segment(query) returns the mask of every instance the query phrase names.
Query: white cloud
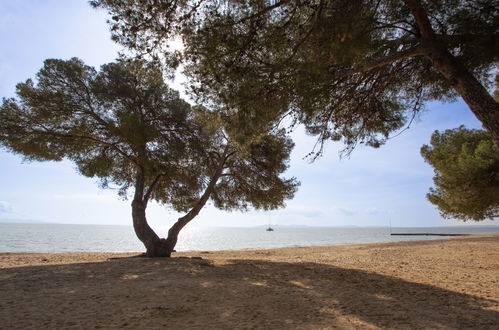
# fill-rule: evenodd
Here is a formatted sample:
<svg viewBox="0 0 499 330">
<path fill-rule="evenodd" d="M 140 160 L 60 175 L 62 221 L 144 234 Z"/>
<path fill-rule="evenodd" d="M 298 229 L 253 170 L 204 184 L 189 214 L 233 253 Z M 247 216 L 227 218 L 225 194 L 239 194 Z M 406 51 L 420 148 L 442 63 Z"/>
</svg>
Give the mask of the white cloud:
<svg viewBox="0 0 499 330">
<path fill-rule="evenodd" d="M 374 208 L 370 208 L 372 209 L 367 209 L 366 212 L 368 215 L 374 215 L 372 216 L 376 215 L 385 214 L 387 213 L 387 211 L 380 209 Z"/>
<path fill-rule="evenodd" d="M 11 203 L 4 201 L 0 201 L 0 214 L 5 214 L 13 213 L 13 207 Z"/>
<path fill-rule="evenodd" d="M 314 208 L 310 207 L 311 208 L 296 208 L 293 207 L 282 210 L 277 210 L 273 212 L 282 216 L 286 215 L 291 216 L 296 216 L 310 218 L 319 218 L 324 216 L 323 212 Z"/>
<path fill-rule="evenodd" d="M 336 210 L 344 215 L 349 216 L 353 216 L 357 214 L 358 212 L 354 210 L 342 208 L 337 208 Z"/>
<path fill-rule="evenodd" d="M 104 202 L 115 201 L 119 200 L 119 196 L 116 194 L 96 193 L 98 194 L 88 193 L 73 193 L 71 194 L 55 194 L 51 196 L 53 199 L 64 200 L 76 200 L 85 201 Z"/>
</svg>

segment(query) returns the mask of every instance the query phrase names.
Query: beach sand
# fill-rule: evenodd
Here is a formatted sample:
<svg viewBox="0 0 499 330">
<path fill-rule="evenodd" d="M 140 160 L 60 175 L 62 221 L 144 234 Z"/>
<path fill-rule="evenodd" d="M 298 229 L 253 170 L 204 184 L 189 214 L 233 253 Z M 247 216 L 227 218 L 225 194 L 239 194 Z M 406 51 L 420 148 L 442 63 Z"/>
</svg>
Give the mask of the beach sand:
<svg viewBox="0 0 499 330">
<path fill-rule="evenodd" d="M 499 235 L 482 235 L 439 240 L 321 247 L 284 248 L 280 249 L 175 253 L 172 259 L 129 258 L 135 254 L 107 253 L 22 254 L 16 253 L 0 253 L 0 329 L 165 329 L 289 329 L 380 328 L 384 329 L 447 328 L 499 329 Z"/>
</svg>

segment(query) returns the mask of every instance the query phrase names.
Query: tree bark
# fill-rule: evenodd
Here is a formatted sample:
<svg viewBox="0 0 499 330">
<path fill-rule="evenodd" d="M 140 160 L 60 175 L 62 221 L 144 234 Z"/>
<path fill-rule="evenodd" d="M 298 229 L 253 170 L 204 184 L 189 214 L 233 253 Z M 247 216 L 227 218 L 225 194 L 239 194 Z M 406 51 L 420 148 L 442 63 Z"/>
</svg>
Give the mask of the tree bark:
<svg viewBox="0 0 499 330">
<path fill-rule="evenodd" d="M 216 169 L 202 196 L 193 208 L 185 215 L 178 220 L 169 230 L 167 239 L 160 238 L 148 224 L 146 216 L 146 209 L 148 201 L 155 183 L 158 181 L 160 176 L 157 176 L 145 194 L 144 193 L 145 178 L 142 167 L 138 167 L 138 171 L 135 186 L 135 191 L 134 198 L 132 202 L 132 216 L 134 229 L 137 236 L 146 248 L 146 257 L 170 257 L 174 249 L 177 242 L 179 233 L 181 229 L 197 216 L 208 200 L 212 193 L 219 179 L 222 175 L 225 163 L 231 154 L 227 154 L 228 148 L 220 159 Z"/>
<path fill-rule="evenodd" d="M 144 245 L 146 248 L 146 257 L 170 257 L 172 250 L 169 250 L 166 244 L 166 240 L 160 238 L 148 224 L 146 216 L 146 206 L 142 200 L 136 200 L 134 199 L 132 203 L 132 215 L 134 231 L 139 239 Z"/>
<path fill-rule="evenodd" d="M 137 236 L 146 248 L 146 256 L 151 257 L 170 257 L 172 251 L 169 250 L 165 244 L 166 240 L 160 238 L 148 224 L 146 216 L 146 210 L 148 199 L 144 197 L 144 187 L 145 181 L 143 169 L 139 166 L 136 181 L 134 198 L 131 205 L 132 207 L 132 217 L 134 230 Z"/>
<path fill-rule="evenodd" d="M 461 62 L 461 61 L 450 53 L 444 43 L 437 38 L 432 28 L 425 9 L 419 0 L 404 0 L 411 11 L 417 23 L 421 37 L 421 46 L 426 56 L 437 70 L 445 77 L 461 96 L 475 115 L 482 123 L 483 127 L 490 132 L 496 143 L 499 147 L 499 105 L 487 91 L 483 86 Z"/>
<path fill-rule="evenodd" d="M 490 133 L 499 147 L 499 105 L 476 78 L 472 75 L 460 61 L 449 53 L 446 48 L 441 45 L 436 41 L 431 40 L 429 41 L 423 40 L 422 46 L 427 52 L 427 58 L 431 61 L 433 65 L 451 84 L 458 92 L 474 114 L 482 123 L 483 127 Z"/>
<path fill-rule="evenodd" d="M 178 239 L 178 236 L 182 228 L 186 225 L 197 216 L 208 200 L 212 193 L 219 179 L 222 175 L 225 163 L 230 155 L 227 155 L 228 148 L 226 148 L 224 154 L 221 158 L 215 171 L 203 194 L 199 200 L 193 208 L 186 214 L 182 217 L 180 217 L 176 223 L 169 229 L 168 236 L 164 244 L 169 251 L 173 251 Z"/>
</svg>

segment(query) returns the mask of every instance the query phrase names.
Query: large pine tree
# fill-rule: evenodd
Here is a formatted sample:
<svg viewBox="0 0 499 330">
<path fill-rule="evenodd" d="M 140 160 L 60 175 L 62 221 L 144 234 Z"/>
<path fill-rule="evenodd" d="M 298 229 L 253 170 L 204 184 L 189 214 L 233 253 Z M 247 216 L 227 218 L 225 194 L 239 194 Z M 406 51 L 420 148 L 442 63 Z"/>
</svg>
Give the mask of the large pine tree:
<svg viewBox="0 0 499 330">
<path fill-rule="evenodd" d="M 245 138 L 255 131 L 288 115 L 305 124 L 309 132 L 318 136 L 320 141 L 342 139 L 351 150 L 358 142 L 377 146 L 388 138 L 390 133 L 405 125 L 427 100 L 448 100 L 460 95 L 483 125 L 499 144 L 499 106 L 487 91 L 488 73 L 497 62 L 499 54 L 499 0 L 314 0 L 310 1 L 268 0 L 173 1 L 149 0 L 93 0 L 91 4 L 107 9 L 112 16 L 111 22 L 114 39 L 141 54 L 166 55 L 169 64 L 174 66 L 183 60 L 187 66 L 186 73 L 191 79 L 193 92 L 203 101 L 227 104 L 226 112 L 238 120 L 232 121 L 235 132 Z M 171 51 L 167 41 L 174 37 L 182 38 L 185 48 L 181 51 Z"/>
<path fill-rule="evenodd" d="M 132 197 L 132 218 L 136 235 L 144 245 L 150 258 L 170 256 L 176 244 L 180 230 L 199 214 L 210 198 L 216 207 L 227 210 L 244 210 L 250 207 L 267 210 L 282 207 L 285 200 L 292 198 L 298 185 L 294 178 L 286 179 L 279 176 L 286 170 L 293 143 L 280 131 L 272 133 L 262 132 L 252 143 L 241 148 L 225 133 L 223 122 L 213 113 L 202 107 L 189 105 L 164 83 L 162 72 L 153 64 L 141 61 L 124 61 L 104 65 L 99 72 L 75 58 L 69 60 L 47 60 L 38 74 L 36 83 L 31 80 L 17 85 L 18 99 L 4 99 L 0 109 L 0 146 L 34 161 L 69 159 L 75 163 L 80 173 L 86 176 L 100 178 L 103 186 L 119 187 L 121 195 Z M 155 200 L 185 214 L 178 219 L 170 229 L 166 238 L 160 238 L 148 224 L 145 211 L 150 200 Z"/>
</svg>

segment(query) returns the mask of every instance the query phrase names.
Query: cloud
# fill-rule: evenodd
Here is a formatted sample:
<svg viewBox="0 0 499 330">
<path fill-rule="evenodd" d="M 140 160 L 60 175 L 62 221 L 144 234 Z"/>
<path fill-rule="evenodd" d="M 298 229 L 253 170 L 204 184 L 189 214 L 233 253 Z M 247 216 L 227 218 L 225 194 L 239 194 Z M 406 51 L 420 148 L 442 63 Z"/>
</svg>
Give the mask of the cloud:
<svg viewBox="0 0 499 330">
<path fill-rule="evenodd" d="M 64 200 L 89 201 L 100 202 L 105 202 L 114 201 L 118 200 L 118 194 L 102 193 L 73 193 L 71 194 L 55 194 L 51 196 L 53 199 Z"/>
<path fill-rule="evenodd" d="M 357 211 L 347 209 L 343 208 L 336 208 L 336 212 L 337 211 L 347 216 L 353 216 L 357 214 Z"/>
<path fill-rule="evenodd" d="M 0 214 L 7 213 L 5 214 L 13 213 L 13 207 L 11 203 L 4 201 L 0 201 Z"/>
<path fill-rule="evenodd" d="M 386 214 L 386 211 L 379 209 L 373 208 L 375 209 L 368 209 L 367 208 L 366 213 L 369 215 L 376 216 L 374 215 Z"/>
<path fill-rule="evenodd" d="M 303 216 L 309 218 L 318 218 L 323 216 L 323 213 L 319 211 L 297 211 L 292 213 Z"/>
<path fill-rule="evenodd" d="M 324 215 L 321 211 L 311 208 L 292 208 L 282 211 L 277 211 L 278 214 L 282 215 L 293 216 L 297 216 L 309 218 L 319 218 L 323 216 Z"/>
</svg>

